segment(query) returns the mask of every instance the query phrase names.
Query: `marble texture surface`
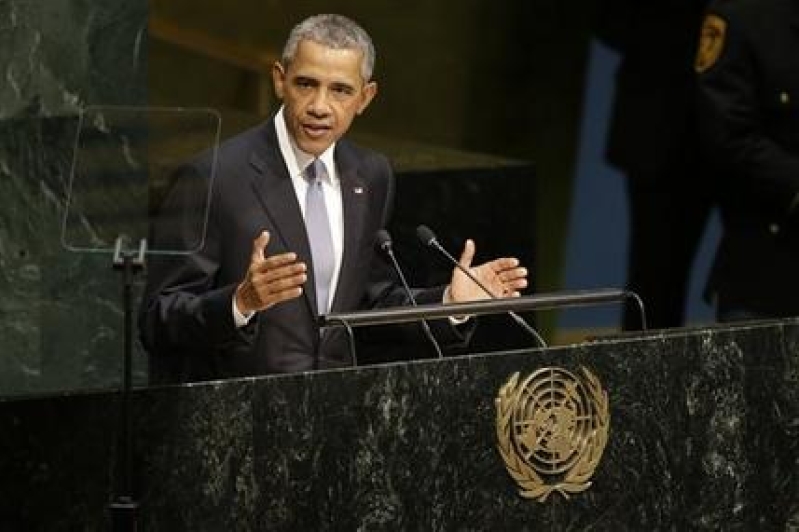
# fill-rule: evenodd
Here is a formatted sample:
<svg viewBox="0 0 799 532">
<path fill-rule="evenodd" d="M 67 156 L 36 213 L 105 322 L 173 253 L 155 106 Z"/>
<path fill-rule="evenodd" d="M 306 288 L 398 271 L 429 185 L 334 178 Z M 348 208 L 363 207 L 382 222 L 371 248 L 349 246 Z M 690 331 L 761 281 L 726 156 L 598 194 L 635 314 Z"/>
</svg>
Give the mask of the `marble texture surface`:
<svg viewBox="0 0 799 532">
<path fill-rule="evenodd" d="M 79 256 L 62 249 L 60 234 L 79 110 L 88 105 L 139 105 L 146 102 L 146 49 L 147 5 L 145 1 L 113 0 L 96 3 L 73 0 L 57 0 L 50 2 L 30 2 L 26 0 L 4 0 L 0 6 L 0 92 L 0 302 L 0 395 L 20 394 L 69 389 L 104 387 L 118 382 L 122 347 L 121 280 L 111 269 L 110 257 Z M 138 357 L 138 377 L 143 379 L 143 358 Z"/>
<path fill-rule="evenodd" d="M 799 524 L 799 392 L 799 322 L 791 321 L 621 337 L 570 347 L 469 356 L 346 370 L 142 390 L 135 393 L 135 495 L 141 505 L 139 525 L 146 530 L 463 530 L 794 530 Z M 2 462 L 0 526 L 3 530 L 104 530 L 106 505 L 113 487 L 113 442 L 119 420 L 113 394 L 86 394 L 0 403 L 0 458 Z M 549 365 L 575 371 L 583 365 L 595 373 L 610 396 L 610 438 L 589 490 L 566 499 L 555 493 L 544 504 L 520 498 L 496 448 L 494 400 L 499 389 L 514 371 L 526 375 Z"/>
<path fill-rule="evenodd" d="M 0 87 L 0 119 L 31 117 L 76 115 L 86 104 L 140 104 L 146 102 L 146 49 L 147 3 L 142 0 L 113 0 L 97 3 L 74 0 L 56 0 L 49 2 L 31 2 L 24 0 L 6 0 L 0 4 L 0 71 L 5 82 Z"/>
</svg>

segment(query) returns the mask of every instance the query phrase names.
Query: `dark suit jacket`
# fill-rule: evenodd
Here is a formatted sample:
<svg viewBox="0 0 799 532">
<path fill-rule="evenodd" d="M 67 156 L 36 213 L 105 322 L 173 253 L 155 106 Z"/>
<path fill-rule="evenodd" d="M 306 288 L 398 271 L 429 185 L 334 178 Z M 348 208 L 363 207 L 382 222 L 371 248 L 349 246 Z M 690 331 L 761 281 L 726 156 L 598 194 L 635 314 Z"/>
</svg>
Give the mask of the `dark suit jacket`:
<svg viewBox="0 0 799 532">
<path fill-rule="evenodd" d="M 218 149 L 205 245 L 199 252 L 180 258 L 161 258 L 150 263 L 148 285 L 140 317 L 140 329 L 144 345 L 150 353 L 151 381 L 179 382 L 340 367 L 351 364 L 345 332 L 338 328 L 320 332 L 316 324 L 316 302 L 312 270 L 302 296 L 258 313 L 246 328 L 235 329 L 231 304 L 237 284 L 242 281 L 249 264 L 253 240 L 264 229 L 272 234 L 266 254 L 294 251 L 312 269 L 313 265 L 303 219 L 289 173 L 281 155 L 273 120 L 224 142 Z M 343 255 L 340 276 L 331 311 L 349 311 L 365 308 L 406 304 L 407 299 L 387 265 L 374 252 L 374 235 L 387 223 L 393 200 L 394 176 L 385 156 L 357 147 L 343 139 L 336 144 L 335 158 L 341 183 L 344 223 Z M 205 155 L 186 170 L 210 176 L 214 158 Z M 443 287 L 416 293 L 419 302 L 441 301 Z"/>
<path fill-rule="evenodd" d="M 723 235 L 712 272 L 709 289 L 719 296 L 720 308 L 735 308 L 775 317 L 799 314 L 799 142 L 799 54 L 792 52 L 799 49 L 799 3 L 795 0 L 725 0 L 712 3 L 709 11 L 726 22 L 724 45 L 715 64 L 699 75 L 700 121 L 705 152 L 716 173 L 723 224 Z"/>
</svg>

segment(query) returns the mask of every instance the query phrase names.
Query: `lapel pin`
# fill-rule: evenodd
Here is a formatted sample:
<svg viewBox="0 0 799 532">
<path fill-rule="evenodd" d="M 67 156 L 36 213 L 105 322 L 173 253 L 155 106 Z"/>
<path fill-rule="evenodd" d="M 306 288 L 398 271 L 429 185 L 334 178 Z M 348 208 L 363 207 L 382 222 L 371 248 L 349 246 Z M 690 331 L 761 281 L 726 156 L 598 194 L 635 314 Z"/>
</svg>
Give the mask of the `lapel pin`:
<svg viewBox="0 0 799 532">
<path fill-rule="evenodd" d="M 363 192 L 363 187 L 359 187 L 354 187 L 353 192 L 356 194 L 362 194 Z"/>
</svg>

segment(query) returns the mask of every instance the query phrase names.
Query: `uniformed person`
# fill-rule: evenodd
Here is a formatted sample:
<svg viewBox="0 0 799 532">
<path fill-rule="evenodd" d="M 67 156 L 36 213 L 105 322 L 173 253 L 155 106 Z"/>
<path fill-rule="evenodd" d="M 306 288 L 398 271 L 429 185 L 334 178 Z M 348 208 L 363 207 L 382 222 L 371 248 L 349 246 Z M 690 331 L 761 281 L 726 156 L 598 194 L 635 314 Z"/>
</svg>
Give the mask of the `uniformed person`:
<svg viewBox="0 0 799 532">
<path fill-rule="evenodd" d="M 704 154 L 712 165 L 722 214 L 723 232 L 708 285 L 708 293 L 715 301 L 718 320 L 725 321 L 799 315 L 799 0 L 724 0 L 712 3 L 703 24 L 696 66 L 699 77 L 699 112 Z"/>
<path fill-rule="evenodd" d="M 684 324 L 689 275 L 712 205 L 709 186 L 700 167 L 698 130 L 695 99 L 696 91 L 693 65 L 697 50 L 697 38 L 707 0 L 683 0 L 664 2 L 641 0 L 600 0 L 597 33 L 602 42 L 620 54 L 620 62 L 616 75 L 615 92 L 606 153 L 608 162 L 624 173 L 629 209 L 629 243 L 626 287 L 639 294 L 645 303 L 648 323 L 651 328 L 677 327 Z M 636 308 L 628 305 L 624 314 L 624 329 L 639 329 L 640 319 Z"/>
</svg>

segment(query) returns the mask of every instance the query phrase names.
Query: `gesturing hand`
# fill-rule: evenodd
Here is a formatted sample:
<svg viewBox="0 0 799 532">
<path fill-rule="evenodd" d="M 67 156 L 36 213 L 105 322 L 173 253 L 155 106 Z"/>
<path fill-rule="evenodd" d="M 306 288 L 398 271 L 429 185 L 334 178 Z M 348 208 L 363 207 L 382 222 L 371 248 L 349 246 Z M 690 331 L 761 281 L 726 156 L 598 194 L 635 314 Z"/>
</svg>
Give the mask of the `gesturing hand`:
<svg viewBox="0 0 799 532">
<path fill-rule="evenodd" d="M 480 281 L 496 298 L 511 297 L 520 297 L 520 291 L 527 286 L 527 269 L 520 266 L 517 258 L 498 258 L 475 267 L 471 266 L 475 251 L 475 244 L 471 239 L 467 240 L 460 258 L 459 263 Z M 449 293 L 453 302 L 465 302 L 486 299 L 491 297 L 479 286 L 456 267 L 453 272 Z"/>
<path fill-rule="evenodd" d="M 305 263 L 297 261 L 296 253 L 284 253 L 267 257 L 265 252 L 271 236 L 267 231 L 263 231 L 253 242 L 251 259 L 245 278 L 238 286 L 235 295 L 235 303 L 238 310 L 245 315 L 257 311 L 264 310 L 278 303 L 299 297 L 302 293 L 302 286 L 307 280 L 306 267 Z"/>
</svg>

